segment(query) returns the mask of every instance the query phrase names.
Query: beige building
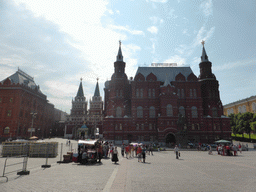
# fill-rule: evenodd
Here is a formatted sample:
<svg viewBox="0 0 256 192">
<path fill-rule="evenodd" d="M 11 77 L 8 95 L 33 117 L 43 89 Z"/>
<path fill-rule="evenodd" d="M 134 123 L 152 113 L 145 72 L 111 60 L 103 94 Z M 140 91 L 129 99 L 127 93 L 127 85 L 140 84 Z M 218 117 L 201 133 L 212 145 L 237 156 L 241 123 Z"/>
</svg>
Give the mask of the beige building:
<svg viewBox="0 0 256 192">
<path fill-rule="evenodd" d="M 251 97 L 240 100 L 223 106 L 224 114 L 225 115 L 227 116 L 233 113 L 235 114 L 249 112 L 256 113 L 256 96 L 251 96 Z"/>
</svg>

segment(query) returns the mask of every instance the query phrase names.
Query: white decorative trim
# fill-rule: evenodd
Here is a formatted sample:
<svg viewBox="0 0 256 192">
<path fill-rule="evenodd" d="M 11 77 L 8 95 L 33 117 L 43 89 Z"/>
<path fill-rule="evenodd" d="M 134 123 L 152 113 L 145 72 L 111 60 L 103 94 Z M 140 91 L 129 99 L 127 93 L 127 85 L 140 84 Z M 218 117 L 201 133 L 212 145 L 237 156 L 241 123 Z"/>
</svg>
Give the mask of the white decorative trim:
<svg viewBox="0 0 256 192">
<path fill-rule="evenodd" d="M 167 128 L 162 131 L 159 131 L 159 127 L 158 129 L 158 132 L 164 132 L 167 130 L 172 129 L 172 130 L 176 130 L 177 132 L 177 129 L 173 128 Z"/>
</svg>

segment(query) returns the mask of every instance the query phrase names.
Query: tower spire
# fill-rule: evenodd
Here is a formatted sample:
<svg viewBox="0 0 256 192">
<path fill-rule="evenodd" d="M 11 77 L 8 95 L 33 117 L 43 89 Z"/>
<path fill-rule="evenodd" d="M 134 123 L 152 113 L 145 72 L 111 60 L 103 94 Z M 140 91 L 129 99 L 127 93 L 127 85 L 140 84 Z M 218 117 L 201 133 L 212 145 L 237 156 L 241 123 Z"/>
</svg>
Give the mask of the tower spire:
<svg viewBox="0 0 256 192">
<path fill-rule="evenodd" d="M 99 78 L 97 78 L 97 82 L 94 94 L 94 98 L 96 96 L 100 96 L 100 94 L 98 82 Z"/>
<path fill-rule="evenodd" d="M 115 61 L 123 61 L 123 59 L 121 47 L 121 40 L 119 40 L 119 49 L 117 57 L 117 60 Z"/>
<path fill-rule="evenodd" d="M 204 46 L 205 42 L 203 39 L 201 43 L 203 46 L 202 54 L 201 58 L 201 62 L 209 62 L 208 57 L 206 53 L 205 48 Z"/>
<path fill-rule="evenodd" d="M 83 89 L 82 84 L 82 78 L 79 80 L 81 81 L 79 87 L 78 91 L 76 96 L 83 97 L 84 97 Z"/>
</svg>

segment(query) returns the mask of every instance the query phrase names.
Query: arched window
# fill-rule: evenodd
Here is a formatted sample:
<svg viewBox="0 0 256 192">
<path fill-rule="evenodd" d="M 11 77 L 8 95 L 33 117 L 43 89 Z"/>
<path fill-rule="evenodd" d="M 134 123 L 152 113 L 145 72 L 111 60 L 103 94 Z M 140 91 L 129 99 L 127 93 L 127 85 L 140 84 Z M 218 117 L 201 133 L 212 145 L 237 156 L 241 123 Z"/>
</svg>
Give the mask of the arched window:
<svg viewBox="0 0 256 192">
<path fill-rule="evenodd" d="M 166 112 L 167 116 L 173 116 L 173 109 L 171 104 L 168 104 L 166 108 Z"/>
<path fill-rule="evenodd" d="M 230 111 L 230 113 L 234 113 L 233 107 Z"/>
<path fill-rule="evenodd" d="M 194 105 L 191 109 L 192 117 L 193 118 L 198 118 L 198 114 L 197 109 Z"/>
<path fill-rule="evenodd" d="M 242 108 L 243 113 L 246 113 L 247 109 L 246 111 L 246 106 L 244 104 Z"/>
<path fill-rule="evenodd" d="M 149 117 L 151 118 L 155 118 L 155 107 L 151 106 L 149 110 Z"/>
<path fill-rule="evenodd" d="M 252 111 L 255 112 L 256 112 L 256 103 L 253 103 L 252 106 Z"/>
<path fill-rule="evenodd" d="M 178 89 L 178 93 L 177 94 L 180 99 L 180 89 Z"/>
<path fill-rule="evenodd" d="M 194 90 L 194 98 L 198 97 L 197 96 L 197 93 L 195 88 Z"/>
<path fill-rule="evenodd" d="M 137 118 L 143 118 L 143 109 L 140 105 L 138 108 L 137 106 Z"/>
<path fill-rule="evenodd" d="M 242 113 L 242 107 L 240 105 L 238 108 L 238 113 Z"/>
<path fill-rule="evenodd" d="M 185 116 L 185 108 L 182 106 L 180 106 L 179 108 L 179 112 L 184 118 Z"/>
<path fill-rule="evenodd" d="M 148 98 L 151 98 L 151 89 L 148 89 Z"/>
<path fill-rule="evenodd" d="M 185 97 L 184 89 L 180 90 L 183 92 L 181 92 L 182 94 L 182 98 L 186 98 Z"/>
<path fill-rule="evenodd" d="M 193 92 L 191 88 L 190 90 L 190 98 L 194 97 L 193 96 Z"/>
<path fill-rule="evenodd" d="M 155 98 L 155 89 L 152 89 L 152 97 Z"/>
<path fill-rule="evenodd" d="M 136 89 L 136 97 L 139 98 L 139 89 Z"/>
<path fill-rule="evenodd" d="M 117 107 L 116 110 L 116 117 L 121 117 L 122 115 L 122 111 L 121 107 Z"/>
<path fill-rule="evenodd" d="M 218 115 L 217 110 L 214 106 L 212 109 L 212 117 L 217 117 Z"/>
<path fill-rule="evenodd" d="M 230 111 L 232 110 L 228 109 L 227 111 L 227 115 L 230 115 L 232 113 Z"/>
<path fill-rule="evenodd" d="M 140 89 L 140 97 L 143 98 L 143 89 Z"/>
<path fill-rule="evenodd" d="M 10 128 L 9 127 L 5 127 L 4 132 L 4 134 L 9 134 L 10 130 Z"/>
</svg>

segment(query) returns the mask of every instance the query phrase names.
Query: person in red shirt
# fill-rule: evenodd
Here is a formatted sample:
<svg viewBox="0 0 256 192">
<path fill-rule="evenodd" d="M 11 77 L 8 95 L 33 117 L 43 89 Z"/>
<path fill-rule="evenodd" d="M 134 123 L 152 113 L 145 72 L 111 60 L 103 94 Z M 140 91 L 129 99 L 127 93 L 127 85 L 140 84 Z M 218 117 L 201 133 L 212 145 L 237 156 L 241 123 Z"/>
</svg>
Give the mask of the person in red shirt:
<svg viewBox="0 0 256 192">
<path fill-rule="evenodd" d="M 129 151 L 129 146 L 126 146 L 125 149 L 126 155 L 127 160 L 128 159 Z"/>
<path fill-rule="evenodd" d="M 141 146 L 138 146 L 137 153 L 138 158 L 138 162 L 141 162 L 141 158 L 142 150 Z"/>
<path fill-rule="evenodd" d="M 240 152 L 241 154 L 242 152 L 242 148 L 240 142 L 238 147 Z"/>
</svg>

